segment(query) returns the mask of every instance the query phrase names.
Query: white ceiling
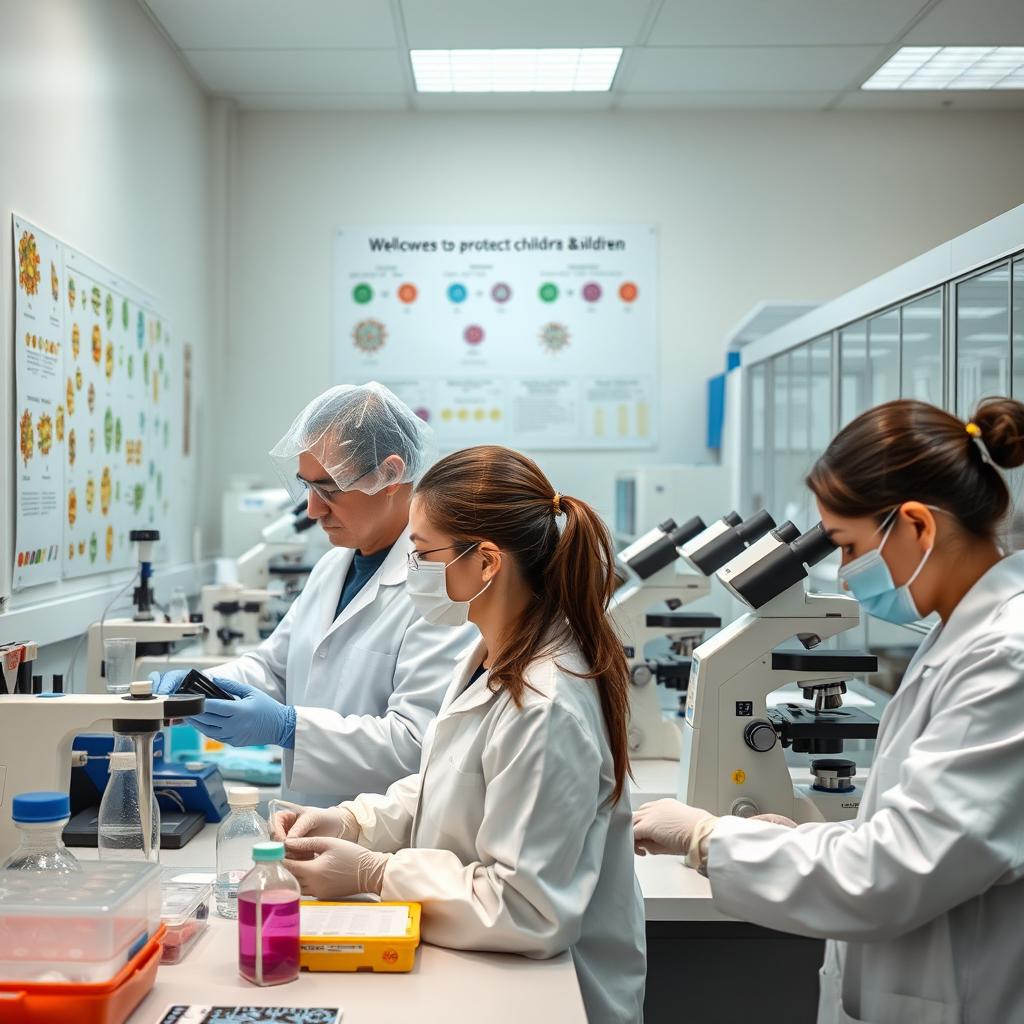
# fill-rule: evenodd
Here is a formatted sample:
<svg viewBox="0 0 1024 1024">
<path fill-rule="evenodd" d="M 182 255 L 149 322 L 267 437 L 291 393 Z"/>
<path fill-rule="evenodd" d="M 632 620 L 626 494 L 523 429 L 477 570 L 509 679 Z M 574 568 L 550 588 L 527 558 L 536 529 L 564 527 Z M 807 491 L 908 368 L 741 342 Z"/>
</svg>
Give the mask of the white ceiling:
<svg viewBox="0 0 1024 1024">
<path fill-rule="evenodd" d="M 141 0 L 210 94 L 232 97 L 245 109 L 352 110 L 863 109 L 1024 109 L 1024 91 L 862 93 L 858 86 L 902 45 L 1024 45 L 1024 0 Z M 407 55 L 410 48 L 566 47 L 571 46 L 623 46 L 626 50 L 610 94 L 506 95 L 417 95 Z"/>
</svg>

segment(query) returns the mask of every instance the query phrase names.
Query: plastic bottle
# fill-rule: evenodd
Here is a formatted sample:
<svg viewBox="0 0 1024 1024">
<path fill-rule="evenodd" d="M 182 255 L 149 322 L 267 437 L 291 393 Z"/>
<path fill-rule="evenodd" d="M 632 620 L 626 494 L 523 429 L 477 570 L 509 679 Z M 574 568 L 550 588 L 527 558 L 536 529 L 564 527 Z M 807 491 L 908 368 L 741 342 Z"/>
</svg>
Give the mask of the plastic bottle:
<svg viewBox="0 0 1024 1024">
<path fill-rule="evenodd" d="M 69 795 L 55 792 L 36 792 L 14 796 L 12 803 L 12 818 L 21 835 L 19 847 L 1 864 L 0 868 L 16 870 L 42 870 L 68 873 L 80 871 L 79 861 L 64 846 L 62 832 L 70 817 Z"/>
<path fill-rule="evenodd" d="M 234 920 L 238 915 L 237 896 L 238 884 L 252 866 L 252 851 L 254 844 L 270 839 L 268 824 L 257 812 L 259 792 L 255 787 L 244 786 L 228 789 L 228 800 L 232 812 L 219 824 L 216 841 L 216 907 L 219 915 Z"/>
<path fill-rule="evenodd" d="M 255 984 L 265 986 L 279 984 L 295 980 L 299 974 L 300 936 L 300 887 L 297 881 L 283 866 L 284 844 L 280 842 L 259 842 L 252 849 L 253 867 L 243 878 L 238 888 L 239 970 L 241 977 Z"/>
<path fill-rule="evenodd" d="M 150 856 L 145 855 L 140 810 L 140 798 L 136 770 L 136 755 L 134 751 L 115 751 L 109 755 L 110 777 L 100 805 L 98 820 L 98 851 L 100 860 L 130 860 L 159 862 L 160 836 L 160 814 L 155 794 L 150 793 L 152 821 Z"/>
</svg>

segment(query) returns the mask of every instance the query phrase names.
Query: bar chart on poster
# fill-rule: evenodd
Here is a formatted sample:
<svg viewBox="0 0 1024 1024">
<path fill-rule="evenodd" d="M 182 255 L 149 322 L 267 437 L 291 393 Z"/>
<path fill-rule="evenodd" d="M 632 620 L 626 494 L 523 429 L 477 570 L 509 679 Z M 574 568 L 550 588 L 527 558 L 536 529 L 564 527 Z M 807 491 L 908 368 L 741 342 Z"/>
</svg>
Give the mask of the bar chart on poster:
<svg viewBox="0 0 1024 1024">
<path fill-rule="evenodd" d="M 183 356 L 151 297 L 86 256 L 26 220 L 14 216 L 16 417 L 16 531 L 12 586 L 14 590 L 132 566 L 135 556 L 129 536 L 131 529 L 161 527 L 173 520 L 177 478 L 183 463 Z"/>
<path fill-rule="evenodd" d="M 656 231 L 652 225 L 389 226 L 340 229 L 335 242 L 335 381 L 354 384 L 375 378 L 388 386 L 433 426 L 443 447 L 495 442 L 535 449 L 617 449 L 653 447 L 656 441 Z"/>
</svg>

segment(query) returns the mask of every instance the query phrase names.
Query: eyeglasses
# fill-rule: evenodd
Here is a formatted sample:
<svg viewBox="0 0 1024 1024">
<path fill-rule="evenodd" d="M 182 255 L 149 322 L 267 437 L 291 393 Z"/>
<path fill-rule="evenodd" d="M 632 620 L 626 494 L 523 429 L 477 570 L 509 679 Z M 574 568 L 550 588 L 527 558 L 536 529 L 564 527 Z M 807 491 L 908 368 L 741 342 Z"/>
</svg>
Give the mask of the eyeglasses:
<svg viewBox="0 0 1024 1024">
<path fill-rule="evenodd" d="M 326 486 L 322 483 L 313 482 L 297 475 L 296 478 L 302 488 L 315 494 L 319 499 L 328 504 L 336 500 L 338 495 L 351 490 L 354 484 L 375 470 L 371 469 L 356 476 L 343 487 L 335 486 Z"/>
<path fill-rule="evenodd" d="M 471 546 L 463 545 L 449 545 L 425 551 L 421 551 L 413 550 L 408 553 L 407 560 L 409 570 L 418 570 L 421 566 L 421 561 L 425 556 L 442 551 L 463 549 L 463 554 Z"/>
</svg>

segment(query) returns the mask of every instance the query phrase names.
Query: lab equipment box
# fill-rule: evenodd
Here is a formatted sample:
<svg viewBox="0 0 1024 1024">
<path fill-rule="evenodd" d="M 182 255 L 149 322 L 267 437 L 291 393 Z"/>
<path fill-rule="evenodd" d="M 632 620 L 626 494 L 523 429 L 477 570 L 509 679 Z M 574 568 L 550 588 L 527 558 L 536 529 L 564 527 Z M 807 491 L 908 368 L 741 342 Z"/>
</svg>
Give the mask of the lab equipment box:
<svg viewBox="0 0 1024 1024">
<path fill-rule="evenodd" d="M 349 972 L 361 971 L 395 973 L 410 972 L 414 966 L 416 950 L 419 944 L 421 907 L 416 903 L 372 903 L 303 901 L 300 905 L 300 967 L 312 971 Z"/>
<path fill-rule="evenodd" d="M 116 976 L 161 927 L 160 867 L 154 864 L 125 862 L 80 862 L 80 870 L 68 873 L 0 871 L 0 982 L 44 982 L 68 984 L 106 983 Z"/>
</svg>

